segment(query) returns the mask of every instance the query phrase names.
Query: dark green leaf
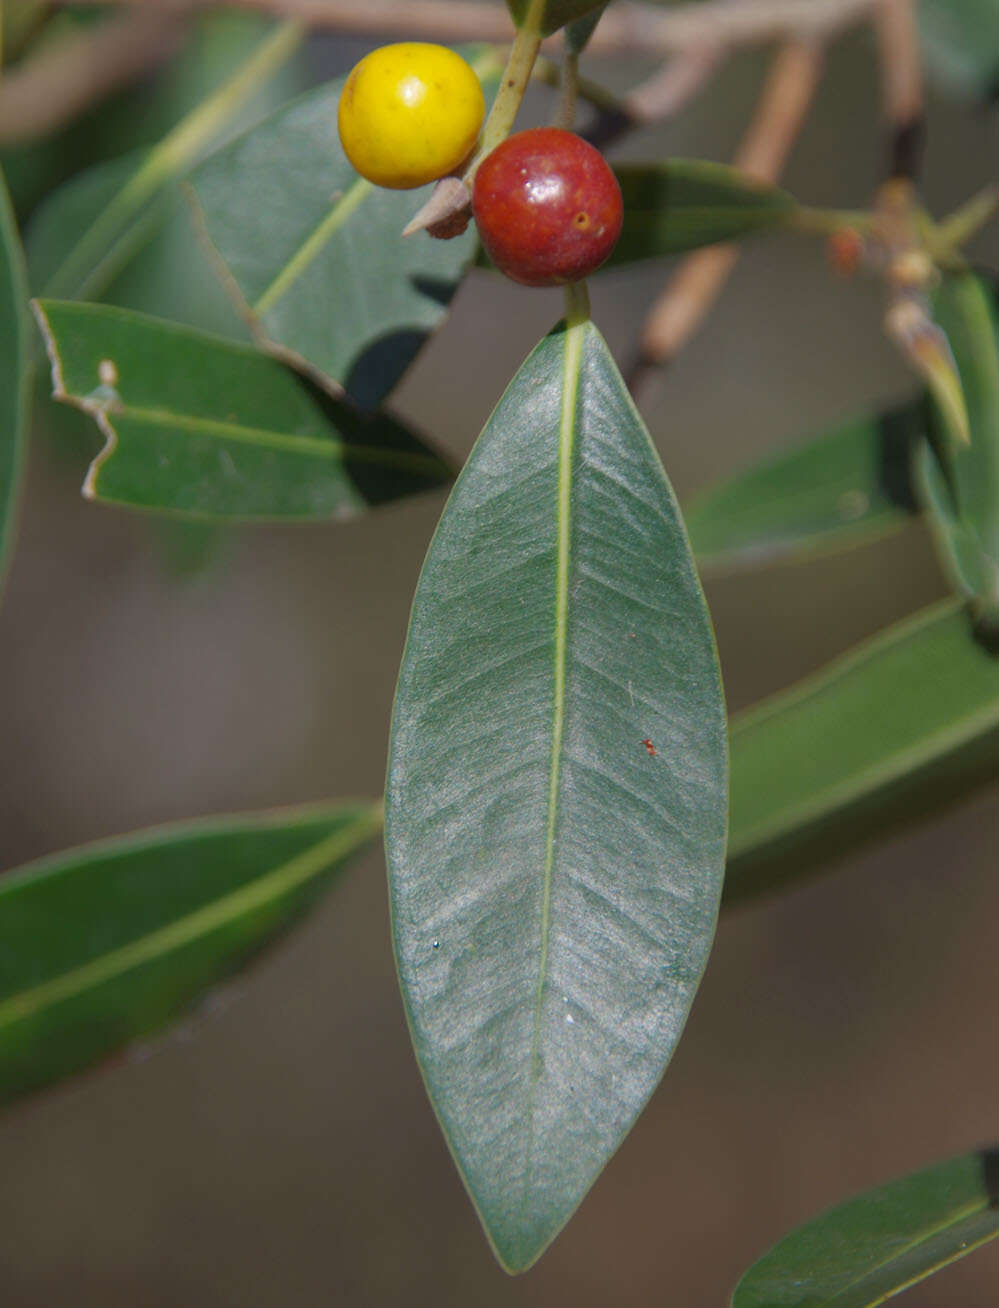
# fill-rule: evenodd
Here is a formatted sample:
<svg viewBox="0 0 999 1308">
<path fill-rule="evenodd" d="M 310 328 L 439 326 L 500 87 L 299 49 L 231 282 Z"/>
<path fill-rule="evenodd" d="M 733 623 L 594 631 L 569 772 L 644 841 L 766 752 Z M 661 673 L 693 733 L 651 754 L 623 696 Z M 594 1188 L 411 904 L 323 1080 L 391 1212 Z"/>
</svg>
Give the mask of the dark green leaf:
<svg viewBox="0 0 999 1308">
<path fill-rule="evenodd" d="M 999 1235 L 999 1150 L 986 1150 L 958 1157 L 850 1199 L 790 1233 L 744 1275 L 733 1295 L 731 1308 L 872 1308 Z"/>
<path fill-rule="evenodd" d="M 944 415 L 937 409 L 933 444 L 922 442 L 917 459 L 917 479 L 942 560 L 957 590 L 973 599 L 987 624 L 999 627 L 999 325 L 993 288 L 973 274 L 945 278 L 935 298 L 934 316 L 947 335 L 959 371 L 969 419 L 970 443 L 966 445 L 948 438 Z"/>
<path fill-rule="evenodd" d="M 589 13 L 584 17 L 570 22 L 566 27 L 564 35 L 566 45 L 569 51 L 578 55 L 585 49 L 606 7 L 606 3 L 601 3 L 598 8 Z"/>
<path fill-rule="evenodd" d="M 52 362 L 54 395 L 91 413 L 107 442 L 88 473 L 83 493 L 103 501 L 215 519 L 322 519 L 350 517 L 369 506 L 439 485 L 451 477 L 447 464 L 389 415 L 360 413 L 348 402 L 334 400 L 282 364 L 249 348 L 155 319 L 108 306 L 42 300 L 36 308 Z"/>
<path fill-rule="evenodd" d="M 299 24 L 289 22 L 274 27 L 229 79 L 182 120 L 152 149 L 100 167 L 82 183 L 72 185 L 65 203 L 58 193 L 50 200 L 38 262 L 47 275 L 42 286 L 46 295 L 79 298 L 99 296 L 116 274 L 145 245 L 162 220 L 164 199 L 173 183 L 186 172 L 193 162 L 241 111 L 268 78 L 288 60 L 303 39 Z"/>
<path fill-rule="evenodd" d="M 388 781 L 387 843 L 397 960 L 416 1052 L 447 1139 L 498 1256 L 512 1272 L 529 1267 L 561 1229 L 633 1122 L 672 1056 L 703 970 L 714 931 L 725 841 L 726 763 L 724 709 L 710 624 L 675 501 L 651 442 L 599 333 L 588 321 L 555 328 L 523 365 L 484 430 L 444 512 L 419 582 L 396 699 Z"/>
<path fill-rule="evenodd" d="M 355 803 L 178 824 L 67 852 L 0 877 L 0 1101 L 6 1101 L 84 1067 L 130 1041 L 163 1025 L 311 906 L 329 877 L 376 835 L 381 819 L 377 805 Z"/>
<path fill-rule="evenodd" d="M 918 8 L 921 34 L 930 69 L 948 86 L 959 93 L 977 98 L 994 97 L 999 86 L 999 8 L 994 0 L 921 0 Z"/>
<path fill-rule="evenodd" d="M 971 637 L 970 620 L 956 602 L 948 600 L 890 628 L 810 678 L 735 718 L 731 726 L 732 798 L 726 901 L 739 899 L 789 877 L 805 875 L 821 862 L 918 815 L 925 815 L 968 792 L 975 784 L 994 779 L 999 761 L 999 661 Z"/>
<path fill-rule="evenodd" d="M 685 512 L 687 528 L 701 568 L 734 569 L 843 549 L 886 535 L 902 526 L 915 508 L 909 477 L 912 446 L 927 430 L 922 400 L 875 417 L 848 422 L 801 446 L 758 465 L 697 497 Z"/>
<path fill-rule="evenodd" d="M 431 331 L 438 327 L 475 251 L 474 229 L 453 240 L 435 240 L 422 232 L 404 240 L 400 233 L 425 196 L 425 191 L 385 191 L 358 177 L 342 151 L 336 127 L 338 103 L 344 77 L 312 91 L 275 114 L 204 163 L 193 176 L 194 195 L 204 228 L 225 268 L 225 280 L 261 343 L 304 361 L 345 388 L 361 405 L 374 406 L 390 391 Z"/>
<path fill-rule="evenodd" d="M 605 7 L 608 0 L 506 0 L 516 26 L 549 35 L 565 25 L 582 18 L 595 9 Z"/>
<path fill-rule="evenodd" d="M 777 187 L 753 181 L 736 168 L 699 160 L 671 160 L 658 164 L 626 164 L 615 167 L 624 200 L 624 221 L 622 235 L 606 267 L 677 253 L 714 243 L 736 239 L 792 220 L 797 208 L 795 199 Z"/>
<path fill-rule="evenodd" d="M 29 409 L 29 341 L 27 315 L 27 285 L 19 236 L 3 178 L 0 173 L 0 343 L 0 497 L 0 582 L 1 586 L 12 541 L 18 502 Z"/>
</svg>

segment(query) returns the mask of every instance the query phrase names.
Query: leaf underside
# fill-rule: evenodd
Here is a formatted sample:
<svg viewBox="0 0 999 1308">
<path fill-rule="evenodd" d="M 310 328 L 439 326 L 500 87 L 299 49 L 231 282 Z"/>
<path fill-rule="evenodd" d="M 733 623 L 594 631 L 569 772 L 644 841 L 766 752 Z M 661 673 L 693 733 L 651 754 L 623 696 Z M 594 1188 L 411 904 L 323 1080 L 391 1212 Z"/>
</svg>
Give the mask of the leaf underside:
<svg viewBox="0 0 999 1308">
<path fill-rule="evenodd" d="M 78 1070 L 176 1017 L 203 991 L 236 968 L 313 903 L 331 873 L 372 839 L 381 823 L 378 805 L 356 803 L 178 824 L 67 852 L 0 877 L 0 1103 Z"/>
<path fill-rule="evenodd" d="M 959 1157 L 854 1197 L 790 1233 L 744 1275 L 733 1295 L 731 1308 L 872 1308 L 999 1235 L 999 1151 L 991 1149 Z"/>
<path fill-rule="evenodd" d="M 601 336 L 588 322 L 554 330 L 522 366 L 481 435 L 440 522 L 418 586 L 396 700 L 388 780 L 386 831 L 396 955 L 416 1052 L 445 1135 L 500 1261 L 511 1272 L 529 1267 L 564 1225 L 656 1086 L 681 1034 L 713 937 L 724 854 L 727 779 L 724 710 L 711 628 L 672 491 Z"/>
</svg>

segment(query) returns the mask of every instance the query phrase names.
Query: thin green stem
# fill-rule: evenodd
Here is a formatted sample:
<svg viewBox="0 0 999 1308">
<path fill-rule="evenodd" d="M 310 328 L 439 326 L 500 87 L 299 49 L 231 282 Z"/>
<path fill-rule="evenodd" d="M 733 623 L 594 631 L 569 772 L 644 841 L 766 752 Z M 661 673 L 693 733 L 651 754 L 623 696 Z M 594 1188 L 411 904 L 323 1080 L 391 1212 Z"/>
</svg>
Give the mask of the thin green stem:
<svg viewBox="0 0 999 1308">
<path fill-rule="evenodd" d="M 990 185 L 933 227 L 929 235 L 929 244 L 934 255 L 953 255 L 977 233 L 994 215 L 999 205 L 999 189 Z"/>
<path fill-rule="evenodd" d="M 117 243 L 130 219 L 169 181 L 181 175 L 191 165 L 208 142 L 243 105 L 259 86 L 291 57 L 305 36 L 306 26 L 298 21 L 283 22 L 221 87 L 182 119 L 152 151 L 93 224 L 86 230 L 42 292 L 49 297 L 99 293 L 103 287 L 94 285 L 93 272 L 98 264 L 105 274 L 104 286 L 110 278 L 104 255 Z"/>
<path fill-rule="evenodd" d="M 587 284 L 584 280 L 567 285 L 564 289 L 565 316 L 567 328 L 573 328 L 590 319 L 590 304 Z"/>
<path fill-rule="evenodd" d="M 465 184 L 471 188 L 479 164 L 510 134 L 533 71 L 542 40 L 541 26 L 546 0 L 532 0 L 523 24 L 518 29 L 511 47 L 500 85 L 484 127 L 479 148 L 464 177 Z"/>
<path fill-rule="evenodd" d="M 610 113 L 625 113 L 626 109 L 623 100 L 591 79 L 577 75 L 576 84 L 578 98 L 599 111 Z M 537 58 L 532 75 L 532 79 L 559 90 L 562 84 L 561 65 L 543 54 Z"/>
</svg>

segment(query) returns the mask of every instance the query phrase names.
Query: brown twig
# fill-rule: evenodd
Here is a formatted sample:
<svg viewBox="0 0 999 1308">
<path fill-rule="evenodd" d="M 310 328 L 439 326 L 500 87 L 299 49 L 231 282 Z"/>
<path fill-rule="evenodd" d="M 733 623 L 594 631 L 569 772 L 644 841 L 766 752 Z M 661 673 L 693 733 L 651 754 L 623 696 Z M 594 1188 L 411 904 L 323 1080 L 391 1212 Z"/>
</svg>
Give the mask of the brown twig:
<svg viewBox="0 0 999 1308">
<path fill-rule="evenodd" d="M 663 9 L 618 0 L 603 16 L 587 47 L 588 54 L 616 54 L 643 51 L 658 54 L 678 53 L 707 44 L 731 47 L 752 43 L 762 43 L 792 35 L 820 35 L 845 26 L 868 14 L 876 0 L 752 0 L 699 0 Z M 469 0 L 233 0 L 239 7 L 297 18 L 312 27 L 372 34 L 401 32 L 413 37 L 435 37 L 456 41 L 508 41 L 512 25 L 505 5 Z M 117 0 L 121 3 L 168 12 L 186 9 L 186 0 Z M 79 3 L 102 4 L 107 0 L 75 0 Z M 204 6 L 215 0 L 197 0 Z"/>
<path fill-rule="evenodd" d="M 628 131 L 638 126 L 664 121 L 676 114 L 698 94 L 718 69 L 728 52 L 723 46 L 707 44 L 693 47 L 671 58 L 667 64 L 612 106 L 602 109 L 595 120 L 583 134 L 588 141 L 603 150 Z"/>
<path fill-rule="evenodd" d="M 889 130 L 887 176 L 915 181 L 920 171 L 925 135 L 923 108 L 924 101 L 922 67 L 914 0 L 878 0 L 874 11 L 881 61 L 885 116 Z"/>
<path fill-rule="evenodd" d="M 192 9 L 190 3 L 184 8 L 178 5 L 167 12 L 152 10 L 121 14 L 98 26 L 65 38 L 8 70 L 0 86 L 0 145 L 29 142 L 53 130 L 170 56 L 179 46 L 187 28 L 186 14 Z"/>
<path fill-rule="evenodd" d="M 761 182 L 776 182 L 798 137 L 821 75 L 822 49 L 819 41 L 798 39 L 785 43 L 775 56 L 757 110 L 733 162 L 749 176 Z M 689 255 L 650 312 L 642 336 L 639 359 L 631 379 L 637 384 L 651 368 L 659 367 L 673 357 L 699 327 L 722 290 L 738 258 L 738 246 L 729 244 L 710 247 Z"/>
<path fill-rule="evenodd" d="M 946 335 L 933 319 L 929 293 L 938 274 L 926 244 L 920 220 L 917 187 L 925 141 L 923 76 L 914 0 L 878 0 L 875 13 L 882 74 L 884 107 L 888 136 L 886 179 L 877 193 L 876 226 L 870 242 L 870 260 L 882 269 L 889 295 L 884 322 L 886 333 L 930 389 L 946 417 L 946 429 L 959 443 L 970 443 L 971 433 L 961 379 Z"/>
</svg>

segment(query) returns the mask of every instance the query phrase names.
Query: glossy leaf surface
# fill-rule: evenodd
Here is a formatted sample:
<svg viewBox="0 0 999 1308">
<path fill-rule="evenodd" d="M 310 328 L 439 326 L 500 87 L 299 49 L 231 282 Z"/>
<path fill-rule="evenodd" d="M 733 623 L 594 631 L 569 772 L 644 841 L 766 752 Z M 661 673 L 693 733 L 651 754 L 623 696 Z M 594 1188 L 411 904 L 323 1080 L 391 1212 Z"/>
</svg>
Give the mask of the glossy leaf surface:
<svg viewBox="0 0 999 1308">
<path fill-rule="evenodd" d="M 372 505 L 430 488 L 450 479 L 450 468 L 406 428 L 387 415 L 361 413 L 347 402 L 334 400 L 283 365 L 253 349 L 111 306 L 44 301 L 35 304 L 52 363 L 54 394 L 92 414 L 107 442 L 89 470 L 83 493 L 101 501 L 217 519 L 323 519 L 349 517 Z"/>
<path fill-rule="evenodd" d="M 29 330 L 27 308 L 27 286 L 18 231 L 3 179 L 0 173 L 0 343 L 0 498 L 0 588 L 2 584 L 13 535 L 19 495 L 29 412 Z"/>
<path fill-rule="evenodd" d="M 854 1197 L 790 1233 L 744 1275 L 733 1295 L 731 1308 L 872 1308 L 999 1235 L 999 1150 L 989 1150 L 961 1156 Z"/>
<path fill-rule="evenodd" d="M 330 875 L 373 838 L 381 824 L 378 805 L 355 803 L 179 824 L 73 850 L 0 876 L 0 1103 L 81 1069 L 126 1043 L 163 1025 L 287 926 L 315 901 Z"/>
<path fill-rule="evenodd" d="M 995 777 L 999 760 L 999 660 L 973 639 L 970 618 L 957 603 L 948 600 L 890 628 L 806 680 L 736 717 L 731 725 L 731 823 L 725 900 L 737 900 L 788 877 L 806 875 L 814 866 L 917 815 L 925 815 Z"/>
<path fill-rule="evenodd" d="M 918 478 L 943 564 L 958 591 L 974 599 L 984 618 L 999 631 L 999 329 L 994 288 L 980 277 L 969 274 L 946 278 L 935 296 L 934 315 L 947 335 L 959 371 L 969 419 L 970 441 L 966 446 L 948 438 L 944 416 L 937 411 L 933 445 L 923 442 L 918 457 Z"/>
<path fill-rule="evenodd" d="M 797 210 L 796 202 L 787 192 L 751 179 L 734 167 L 698 160 L 670 160 L 657 165 L 625 164 L 615 166 L 624 201 L 624 222 L 621 237 L 606 267 L 683 252 L 705 245 L 737 239 L 789 221 Z"/>
<path fill-rule="evenodd" d="M 400 233 L 429 191 L 385 191 L 358 177 L 342 151 L 335 126 L 343 77 L 297 99 L 205 162 L 193 175 L 194 195 L 200 219 L 226 271 L 225 279 L 259 340 L 270 347 L 291 353 L 340 385 L 364 406 L 376 405 L 396 383 L 430 332 L 439 326 L 476 248 L 473 229 L 453 240 L 435 240 L 423 233 L 403 240 Z"/>
<path fill-rule="evenodd" d="M 803 445 L 754 466 L 695 498 L 686 510 L 686 524 L 700 566 L 714 570 L 733 570 L 848 548 L 899 530 L 915 507 L 910 481 L 910 462 L 916 442 L 925 434 L 926 418 L 921 400 L 880 416 L 844 423 Z"/>
<path fill-rule="evenodd" d="M 603 339 L 589 322 L 553 330 L 526 361 L 496 408 L 456 485 L 430 548 L 416 595 L 395 705 L 388 783 L 386 832 L 397 959 L 416 1052 L 444 1131 L 494 1248 L 508 1270 L 523 1270 L 539 1256 L 570 1216 L 656 1086 L 680 1036 L 714 936 L 727 819 L 724 709 L 710 624 L 673 493 Z"/>
</svg>

